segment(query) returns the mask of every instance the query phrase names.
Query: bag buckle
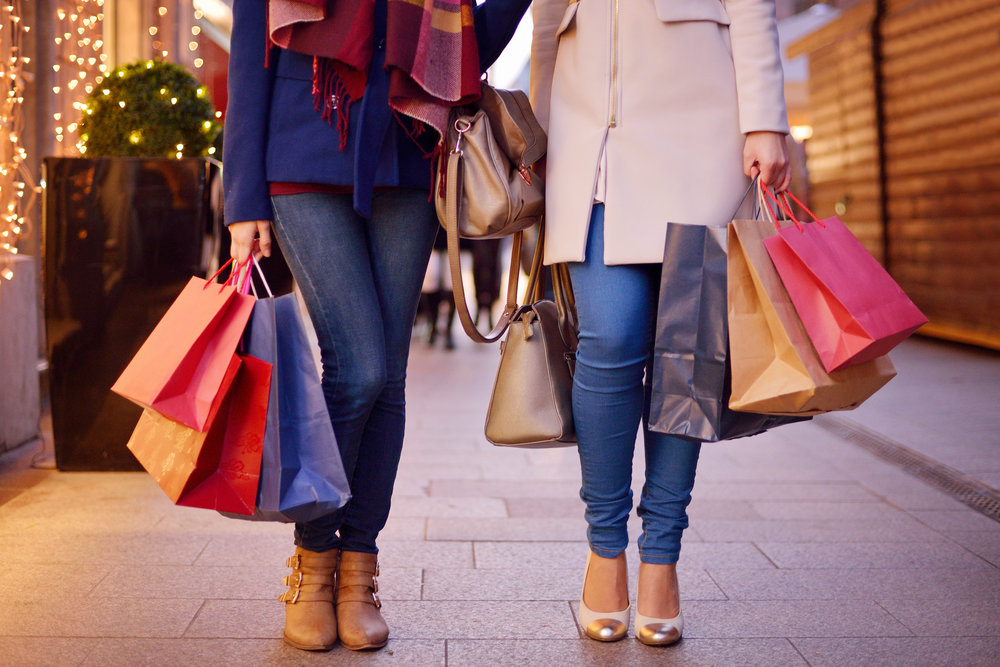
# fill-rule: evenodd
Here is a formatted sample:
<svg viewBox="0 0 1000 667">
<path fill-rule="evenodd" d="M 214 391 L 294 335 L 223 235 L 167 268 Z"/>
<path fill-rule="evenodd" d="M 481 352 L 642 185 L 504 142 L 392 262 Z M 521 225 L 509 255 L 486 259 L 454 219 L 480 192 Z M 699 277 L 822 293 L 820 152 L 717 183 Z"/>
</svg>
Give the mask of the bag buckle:
<svg viewBox="0 0 1000 667">
<path fill-rule="evenodd" d="M 472 126 L 470 121 L 466 118 L 462 117 L 455 120 L 454 124 L 454 128 L 458 135 L 456 139 L 455 146 L 451 153 L 460 156 L 464 154 L 460 147 L 461 141 L 464 134 L 470 130 Z"/>
</svg>

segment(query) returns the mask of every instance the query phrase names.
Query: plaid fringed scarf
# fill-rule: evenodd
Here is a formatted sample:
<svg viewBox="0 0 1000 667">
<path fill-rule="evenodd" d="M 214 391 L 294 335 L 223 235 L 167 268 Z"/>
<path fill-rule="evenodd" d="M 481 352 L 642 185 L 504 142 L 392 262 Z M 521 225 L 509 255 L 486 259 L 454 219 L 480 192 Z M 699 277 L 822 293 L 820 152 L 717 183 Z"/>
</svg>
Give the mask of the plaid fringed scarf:
<svg viewBox="0 0 1000 667">
<path fill-rule="evenodd" d="M 426 124 L 444 136 L 450 108 L 476 101 L 481 91 L 478 51 L 473 20 L 473 0 L 387 0 L 386 69 L 390 72 L 389 103 L 393 111 Z M 313 75 L 314 104 L 330 123 L 335 111 L 342 150 L 346 144 L 350 106 L 363 96 L 374 47 L 374 0 L 268 0 L 269 41 L 283 48 L 314 56 Z M 422 128 L 418 122 L 407 130 L 415 136 Z"/>
</svg>

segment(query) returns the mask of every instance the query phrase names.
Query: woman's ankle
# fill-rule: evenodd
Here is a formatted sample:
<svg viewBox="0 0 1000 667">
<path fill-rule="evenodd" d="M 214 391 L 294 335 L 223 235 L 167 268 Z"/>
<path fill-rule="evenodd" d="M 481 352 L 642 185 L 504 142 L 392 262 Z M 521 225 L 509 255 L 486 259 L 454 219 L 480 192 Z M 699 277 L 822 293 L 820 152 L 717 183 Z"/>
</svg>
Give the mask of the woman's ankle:
<svg viewBox="0 0 1000 667">
<path fill-rule="evenodd" d="M 589 608 L 595 611 L 611 612 L 625 610 L 629 605 L 627 564 L 624 551 L 614 558 L 604 558 L 592 552 L 589 558 L 584 580 L 583 593 L 584 604 Z"/>
<path fill-rule="evenodd" d="M 648 617 L 668 619 L 676 617 L 680 612 L 680 602 L 678 582 L 676 572 L 676 564 L 662 564 L 640 563 L 637 591 L 637 613 Z"/>
</svg>

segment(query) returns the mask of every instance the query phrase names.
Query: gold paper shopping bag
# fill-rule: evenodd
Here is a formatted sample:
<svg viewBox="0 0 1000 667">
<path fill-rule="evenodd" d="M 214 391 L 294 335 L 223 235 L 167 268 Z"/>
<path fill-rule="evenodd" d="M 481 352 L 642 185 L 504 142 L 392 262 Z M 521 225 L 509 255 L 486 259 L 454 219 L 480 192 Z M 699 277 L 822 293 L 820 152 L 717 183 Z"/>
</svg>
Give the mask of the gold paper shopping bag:
<svg viewBox="0 0 1000 667">
<path fill-rule="evenodd" d="M 734 220 L 729 229 L 728 280 L 727 286 L 732 382 L 730 409 L 770 414 L 808 415 L 855 408 L 895 376 L 895 370 L 886 355 L 862 364 L 827 373 L 813 347 L 765 248 L 763 240 L 777 233 L 774 223 L 764 220 Z"/>
</svg>

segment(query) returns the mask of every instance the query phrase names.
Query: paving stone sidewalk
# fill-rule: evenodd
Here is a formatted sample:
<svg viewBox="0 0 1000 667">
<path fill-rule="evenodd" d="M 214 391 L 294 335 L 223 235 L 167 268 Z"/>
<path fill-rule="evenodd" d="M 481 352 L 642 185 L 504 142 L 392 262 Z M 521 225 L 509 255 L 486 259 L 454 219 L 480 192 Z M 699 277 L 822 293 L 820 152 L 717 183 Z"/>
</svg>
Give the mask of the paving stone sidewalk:
<svg viewBox="0 0 1000 667">
<path fill-rule="evenodd" d="M 652 649 L 633 639 L 605 645 L 583 639 L 574 617 L 587 549 L 575 449 L 520 451 L 492 447 L 482 437 L 482 419 L 499 353 L 461 340 L 455 352 L 414 342 L 409 378 L 408 433 L 388 527 L 382 535 L 380 592 L 393 638 L 382 652 L 305 653 L 281 643 L 284 560 L 292 551 L 290 526 L 233 521 L 208 511 L 174 507 L 145 473 L 63 473 L 27 467 L 32 451 L 15 452 L 0 463 L 0 665 L 25 665 L 453 665 L 1000 665 L 1000 524 L 842 438 L 818 421 L 785 427 L 753 439 L 704 446 L 679 572 L 686 623 L 684 640 L 674 648 Z M 920 452 L 983 484 L 1000 487 L 1000 442 L 996 401 L 1000 395 L 1000 355 L 915 339 L 898 350 L 899 377 L 860 411 L 838 416 Z M 633 544 L 629 554 L 633 575 L 638 562 Z"/>
</svg>

